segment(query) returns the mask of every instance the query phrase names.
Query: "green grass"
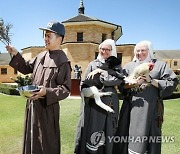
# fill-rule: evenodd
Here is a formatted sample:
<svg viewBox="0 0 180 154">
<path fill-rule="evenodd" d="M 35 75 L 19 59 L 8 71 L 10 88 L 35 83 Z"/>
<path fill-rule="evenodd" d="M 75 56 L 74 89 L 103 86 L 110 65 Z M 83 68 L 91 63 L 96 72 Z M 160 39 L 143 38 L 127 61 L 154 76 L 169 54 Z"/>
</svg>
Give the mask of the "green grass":
<svg viewBox="0 0 180 154">
<path fill-rule="evenodd" d="M 24 116 L 25 104 L 26 100 L 18 96 L 8 96 L 0 94 L 0 154 L 20 154 L 22 149 L 23 130 L 24 124 Z M 60 118 L 61 136 L 61 148 L 62 154 L 73 154 L 74 142 L 75 133 L 79 115 L 80 105 L 80 100 L 72 99 L 67 99 L 60 102 L 61 108 Z M 162 150 L 162 154 L 179 154 L 180 152 L 180 114 L 179 110 L 180 108 L 180 99 L 178 100 L 169 100 L 164 102 L 165 106 L 165 114 L 163 127 L 162 131 L 164 136 L 175 136 L 175 143 L 163 143 Z"/>
<path fill-rule="evenodd" d="M 164 121 L 163 126 L 162 132 L 164 136 L 174 136 L 175 142 L 173 143 L 164 143 L 162 146 L 162 154 L 180 154 L 180 109 L 180 99 L 175 99 L 177 100 L 172 100 L 164 101 L 165 109 Z"/>
</svg>

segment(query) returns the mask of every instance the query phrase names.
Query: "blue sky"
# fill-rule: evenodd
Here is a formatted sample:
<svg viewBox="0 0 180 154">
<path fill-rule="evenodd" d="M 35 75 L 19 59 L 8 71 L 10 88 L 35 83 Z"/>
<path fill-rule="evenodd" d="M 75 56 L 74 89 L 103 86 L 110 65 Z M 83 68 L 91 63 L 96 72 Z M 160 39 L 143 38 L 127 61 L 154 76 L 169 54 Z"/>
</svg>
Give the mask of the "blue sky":
<svg viewBox="0 0 180 154">
<path fill-rule="evenodd" d="M 148 40 L 152 41 L 155 50 L 180 50 L 180 1 L 178 0 L 111 0 L 84 0 L 85 15 L 92 17 L 122 26 L 123 36 L 115 44 L 134 44 L 142 40 Z M 78 15 L 78 9 L 80 0 L 31 0 L 27 1 L 23 0 L 5 0 L 0 3 L 0 18 L 4 19 L 5 24 L 10 23 L 14 26 L 13 27 L 10 32 L 14 35 L 11 37 L 12 43 L 10 43 L 19 50 L 26 47 L 33 46 L 40 46 L 44 45 L 44 41 L 42 37 L 42 31 L 38 28 L 46 26 L 48 22 L 53 20 L 64 21 Z M 0 52 L 6 52 L 3 44 L 0 41 Z"/>
</svg>

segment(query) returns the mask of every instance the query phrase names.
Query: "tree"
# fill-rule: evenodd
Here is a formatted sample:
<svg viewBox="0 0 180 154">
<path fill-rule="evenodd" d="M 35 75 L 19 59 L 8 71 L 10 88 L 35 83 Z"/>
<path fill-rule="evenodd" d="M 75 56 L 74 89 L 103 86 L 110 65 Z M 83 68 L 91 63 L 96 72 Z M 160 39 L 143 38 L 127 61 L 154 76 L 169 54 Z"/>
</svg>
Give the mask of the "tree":
<svg viewBox="0 0 180 154">
<path fill-rule="evenodd" d="M 11 43 L 11 39 L 10 38 L 11 34 L 10 33 L 10 29 L 12 28 L 12 24 L 7 23 L 9 24 L 5 24 L 3 19 L 1 17 L 0 19 L 0 41 L 6 45 L 9 45 L 7 44 Z"/>
</svg>

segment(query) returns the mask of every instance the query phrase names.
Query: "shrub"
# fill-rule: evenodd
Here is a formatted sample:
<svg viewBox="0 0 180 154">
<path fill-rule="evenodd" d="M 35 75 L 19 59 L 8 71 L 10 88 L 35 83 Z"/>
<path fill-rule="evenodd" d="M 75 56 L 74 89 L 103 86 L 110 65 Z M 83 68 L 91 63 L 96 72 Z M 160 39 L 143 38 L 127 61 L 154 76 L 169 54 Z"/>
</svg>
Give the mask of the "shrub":
<svg viewBox="0 0 180 154">
<path fill-rule="evenodd" d="M 17 85 L 4 84 L 0 84 L 0 92 L 5 94 L 12 95 L 19 95 L 19 92 L 16 90 L 17 86 Z"/>
<path fill-rule="evenodd" d="M 180 93 L 180 75 L 177 75 L 177 76 L 179 83 L 177 86 L 175 91 Z"/>
<path fill-rule="evenodd" d="M 31 84 L 32 78 L 31 76 L 27 75 L 23 77 L 21 75 L 17 76 L 17 79 L 10 78 L 13 80 L 18 84 L 16 85 L 4 84 L 0 84 L 0 92 L 5 94 L 12 95 L 20 95 L 18 90 L 16 90 L 17 87 L 29 85 Z"/>
<path fill-rule="evenodd" d="M 21 75 L 17 76 L 17 79 L 10 78 L 13 80 L 17 83 L 19 87 L 29 85 L 31 85 L 32 80 L 32 76 L 28 75 L 27 75 L 23 77 Z"/>
</svg>

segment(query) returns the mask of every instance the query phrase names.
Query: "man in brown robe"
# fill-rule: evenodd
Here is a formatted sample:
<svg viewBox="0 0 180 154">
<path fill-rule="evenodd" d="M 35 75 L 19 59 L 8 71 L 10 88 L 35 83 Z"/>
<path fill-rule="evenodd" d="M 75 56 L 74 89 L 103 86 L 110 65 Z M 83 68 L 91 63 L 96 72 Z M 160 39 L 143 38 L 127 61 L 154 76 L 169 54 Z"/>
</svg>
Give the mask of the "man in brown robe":
<svg viewBox="0 0 180 154">
<path fill-rule="evenodd" d="M 59 101 L 64 99 L 69 96 L 71 88 L 71 69 L 70 62 L 64 52 L 60 50 L 60 46 L 63 40 L 65 33 L 65 29 L 62 23 L 56 22 L 51 22 L 47 24 L 47 28 L 39 28 L 44 31 L 44 36 L 46 51 L 39 54 L 36 57 L 29 61 L 25 61 L 19 52 L 13 47 L 9 45 L 5 47 L 13 56 L 10 65 L 15 69 L 24 74 L 32 73 L 32 85 L 42 86 L 39 92 L 34 92 L 32 97 L 30 97 L 27 101 L 25 116 L 24 137 L 23 150 L 22 154 L 60 154 L 60 140 L 59 117 Z"/>
</svg>

